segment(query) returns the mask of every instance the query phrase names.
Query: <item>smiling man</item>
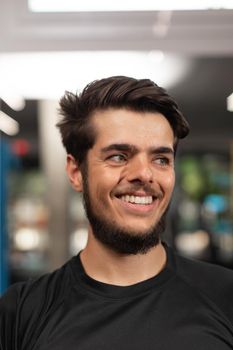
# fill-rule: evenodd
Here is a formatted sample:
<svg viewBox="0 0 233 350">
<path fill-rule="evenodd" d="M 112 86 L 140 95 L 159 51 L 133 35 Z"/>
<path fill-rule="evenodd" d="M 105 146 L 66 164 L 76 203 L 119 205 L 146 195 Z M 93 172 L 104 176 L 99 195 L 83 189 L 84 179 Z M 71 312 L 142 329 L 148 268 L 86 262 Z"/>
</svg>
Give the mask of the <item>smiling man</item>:
<svg viewBox="0 0 233 350">
<path fill-rule="evenodd" d="M 175 349 L 184 350 L 225 350 L 233 349 L 233 272 L 224 268 L 179 257 L 161 239 L 165 227 L 166 215 L 175 183 L 174 158 L 179 139 L 184 138 L 190 129 L 175 101 L 164 90 L 148 79 L 139 80 L 122 76 L 103 79 L 90 84 L 78 95 L 67 92 L 60 102 L 62 118 L 58 125 L 67 154 L 67 172 L 74 190 L 83 193 L 83 200 L 89 224 L 87 247 L 58 270 L 37 280 L 14 285 L 9 289 L 0 302 L 0 319 L 1 327 L 0 350 L 93 350 L 115 350 L 119 349 L 130 350 L 171 350 Z"/>
<path fill-rule="evenodd" d="M 94 250 L 98 249 L 99 241 L 111 248 L 118 253 L 127 254 L 147 253 L 149 249 L 159 244 L 159 235 L 163 226 L 164 214 L 170 200 L 174 184 L 174 135 L 169 123 L 163 115 L 157 112 L 138 112 L 125 109 L 110 109 L 103 111 L 98 111 L 92 118 L 92 125 L 96 133 L 96 140 L 94 145 L 88 153 L 86 163 L 86 171 L 82 172 L 74 157 L 69 154 L 67 169 L 75 190 L 84 192 L 84 202 L 90 225 L 89 239 L 96 238 L 92 243 L 96 245 Z M 89 244 L 82 256 L 86 256 L 89 248 Z"/>
</svg>

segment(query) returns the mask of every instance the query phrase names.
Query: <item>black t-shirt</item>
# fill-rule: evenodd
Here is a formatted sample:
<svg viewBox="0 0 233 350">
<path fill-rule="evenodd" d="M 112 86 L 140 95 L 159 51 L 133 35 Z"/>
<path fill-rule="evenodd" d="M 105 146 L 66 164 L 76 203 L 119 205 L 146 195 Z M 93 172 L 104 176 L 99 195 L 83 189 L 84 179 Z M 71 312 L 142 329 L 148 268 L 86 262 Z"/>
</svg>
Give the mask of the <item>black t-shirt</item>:
<svg viewBox="0 0 233 350">
<path fill-rule="evenodd" d="M 166 247 L 167 255 L 167 264 L 163 271 L 154 277 L 131 286 L 121 287 L 98 282 L 86 275 L 81 263 L 79 256 L 73 258 L 61 268 L 36 280 L 12 285 L 0 301 L 0 350 L 141 350 L 226 350 L 233 349 L 233 271 L 221 267 L 186 259 L 174 254 L 170 248 Z"/>
</svg>

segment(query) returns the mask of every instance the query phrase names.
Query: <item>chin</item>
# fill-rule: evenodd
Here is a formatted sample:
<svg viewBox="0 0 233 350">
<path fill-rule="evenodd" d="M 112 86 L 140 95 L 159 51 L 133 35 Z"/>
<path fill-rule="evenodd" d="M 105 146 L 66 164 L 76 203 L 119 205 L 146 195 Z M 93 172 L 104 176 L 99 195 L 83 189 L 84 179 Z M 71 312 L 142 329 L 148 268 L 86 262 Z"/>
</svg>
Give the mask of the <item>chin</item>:
<svg viewBox="0 0 233 350">
<path fill-rule="evenodd" d="M 123 230 L 133 235 L 137 234 L 146 234 L 151 231 L 152 228 L 156 227 L 159 221 L 156 221 L 145 225 L 145 223 L 139 222 L 129 223 L 121 225 L 115 225 L 119 227 L 118 228 Z"/>
</svg>

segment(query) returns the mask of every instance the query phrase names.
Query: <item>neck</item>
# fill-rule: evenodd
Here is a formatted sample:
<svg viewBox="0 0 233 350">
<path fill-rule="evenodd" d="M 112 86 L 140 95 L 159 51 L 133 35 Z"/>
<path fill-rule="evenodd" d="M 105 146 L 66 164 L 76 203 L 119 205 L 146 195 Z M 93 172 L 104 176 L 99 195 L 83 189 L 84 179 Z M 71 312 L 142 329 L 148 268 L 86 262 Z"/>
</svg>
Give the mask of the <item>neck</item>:
<svg viewBox="0 0 233 350">
<path fill-rule="evenodd" d="M 157 275 L 164 267 L 166 263 L 166 253 L 162 244 L 160 243 L 150 250 L 146 254 L 128 255 L 124 255 L 115 252 L 105 246 L 97 240 L 90 231 L 88 241 L 86 248 L 81 253 L 80 258 L 87 275 L 96 280 L 104 283 L 121 286 L 129 286 L 141 282 Z"/>
</svg>

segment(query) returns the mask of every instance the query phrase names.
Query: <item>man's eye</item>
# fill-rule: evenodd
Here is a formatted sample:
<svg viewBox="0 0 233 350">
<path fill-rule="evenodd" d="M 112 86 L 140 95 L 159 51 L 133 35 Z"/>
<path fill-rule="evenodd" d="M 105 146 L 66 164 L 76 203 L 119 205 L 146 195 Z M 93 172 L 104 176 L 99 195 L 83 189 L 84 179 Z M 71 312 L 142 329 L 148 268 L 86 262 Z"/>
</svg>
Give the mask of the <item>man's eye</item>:
<svg viewBox="0 0 233 350">
<path fill-rule="evenodd" d="M 126 161 L 126 156 L 122 154 L 117 154 L 110 156 L 108 159 L 116 163 L 122 163 Z"/>
<path fill-rule="evenodd" d="M 156 158 L 155 162 L 160 165 L 164 166 L 169 165 L 170 161 L 168 158 L 164 157 L 159 157 L 161 158 Z"/>
</svg>

